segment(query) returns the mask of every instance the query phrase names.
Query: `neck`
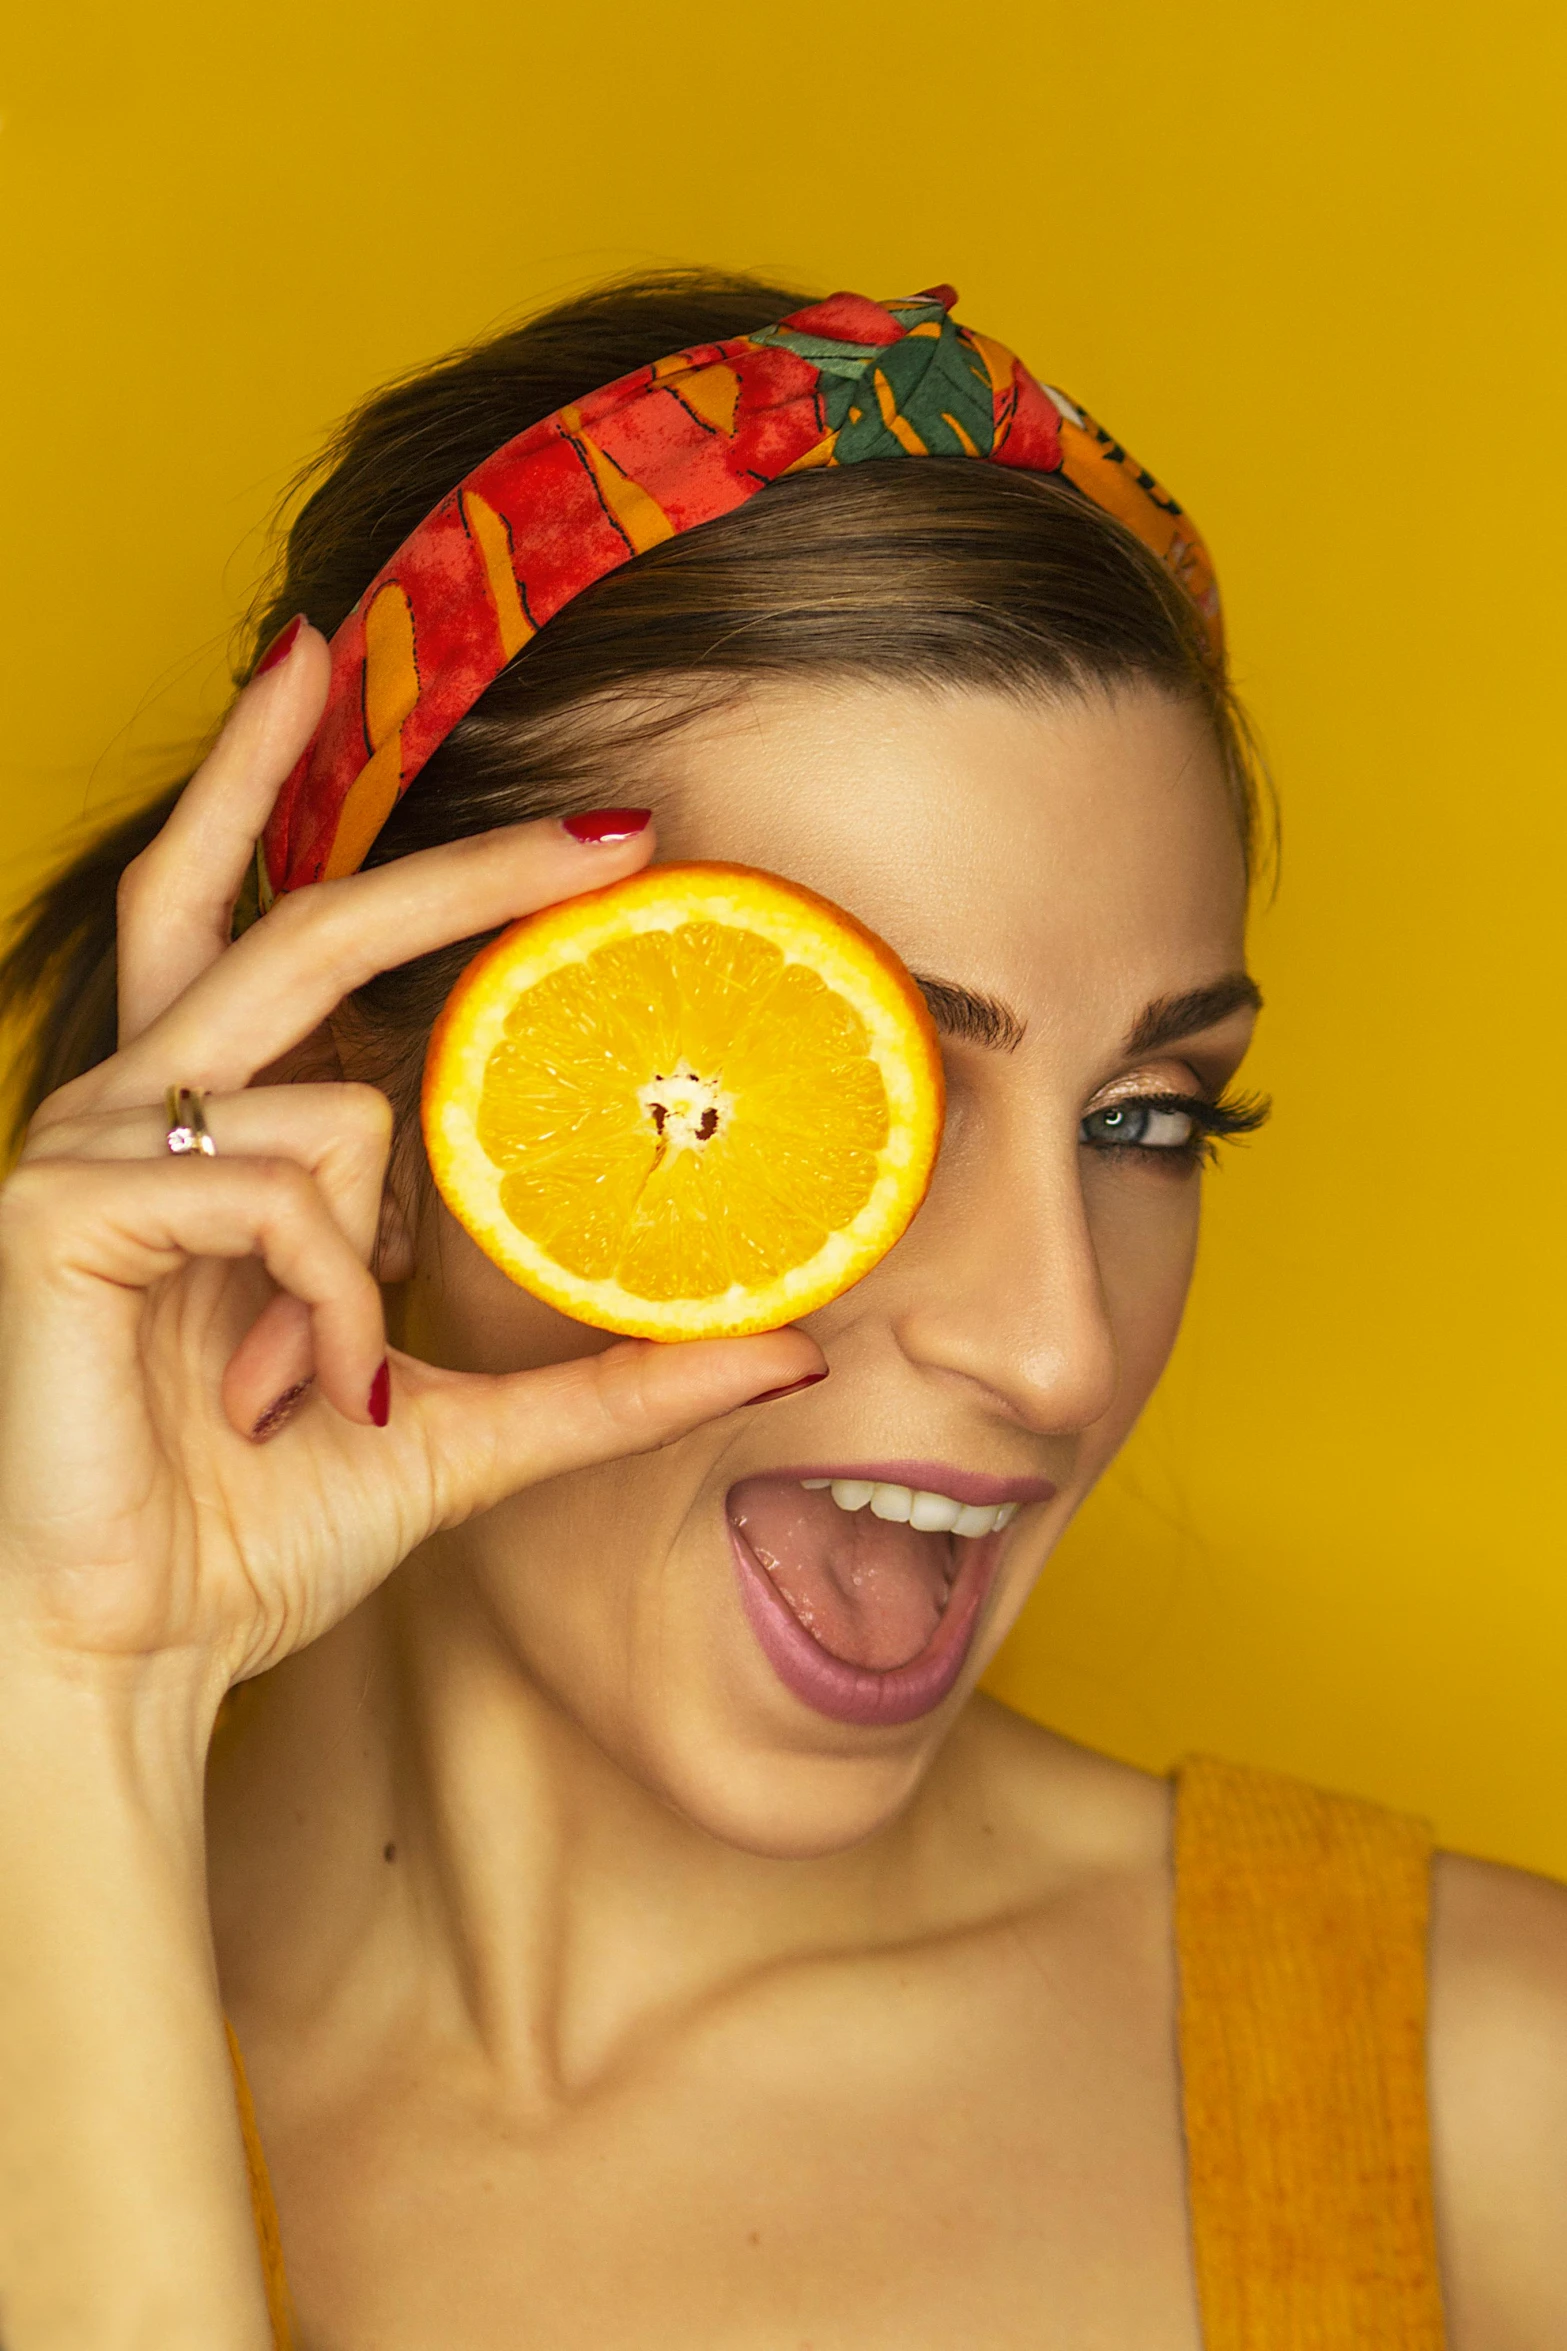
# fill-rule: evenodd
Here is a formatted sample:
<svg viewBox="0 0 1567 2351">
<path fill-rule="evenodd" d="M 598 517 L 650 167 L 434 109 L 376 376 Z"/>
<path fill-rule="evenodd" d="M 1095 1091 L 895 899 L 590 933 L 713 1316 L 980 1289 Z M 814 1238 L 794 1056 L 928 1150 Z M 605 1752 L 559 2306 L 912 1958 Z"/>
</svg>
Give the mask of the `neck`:
<svg viewBox="0 0 1567 2351">
<path fill-rule="evenodd" d="M 730 1848 L 672 1811 L 562 1713 L 501 1641 L 465 1578 L 417 1556 L 370 1605 L 238 1698 L 214 1754 L 210 1804 L 213 1911 L 225 1996 L 243 2035 L 377 2051 L 416 2032 L 467 2043 L 524 2095 L 557 2098 L 601 2075 L 641 2034 L 720 1991 L 787 1960 L 865 1950 L 946 1929 L 994 1906 L 998 1843 L 983 1836 L 989 1709 L 963 1717 L 918 1795 L 897 1821 L 851 1850 L 819 1860 L 775 1860 Z"/>
</svg>

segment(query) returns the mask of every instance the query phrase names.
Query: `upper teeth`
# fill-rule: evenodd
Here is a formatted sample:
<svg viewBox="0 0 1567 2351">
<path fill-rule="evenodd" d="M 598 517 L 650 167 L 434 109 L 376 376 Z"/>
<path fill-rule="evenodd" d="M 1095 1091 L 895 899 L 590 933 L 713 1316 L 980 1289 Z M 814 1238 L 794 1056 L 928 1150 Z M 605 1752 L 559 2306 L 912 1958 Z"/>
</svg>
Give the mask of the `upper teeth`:
<svg viewBox="0 0 1567 2351">
<path fill-rule="evenodd" d="M 873 1514 L 885 1520 L 911 1524 L 919 1531 L 951 1532 L 969 1538 L 985 1537 L 1009 1525 L 1019 1507 L 1015 1502 L 992 1506 L 966 1505 L 940 1493 L 911 1489 L 903 1485 L 851 1479 L 810 1479 L 800 1481 L 807 1490 L 829 1490 L 836 1505 L 850 1513 L 869 1506 Z"/>
</svg>

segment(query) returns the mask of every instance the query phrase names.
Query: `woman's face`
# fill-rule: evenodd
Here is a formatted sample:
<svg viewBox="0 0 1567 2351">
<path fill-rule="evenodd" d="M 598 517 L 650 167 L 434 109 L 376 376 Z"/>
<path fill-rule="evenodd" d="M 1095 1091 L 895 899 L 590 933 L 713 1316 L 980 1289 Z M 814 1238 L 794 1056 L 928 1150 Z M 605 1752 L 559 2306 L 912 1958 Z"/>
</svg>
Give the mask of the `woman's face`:
<svg viewBox="0 0 1567 2351">
<path fill-rule="evenodd" d="M 524 1674 L 620 1765 L 714 1835 L 758 1853 L 822 1854 L 864 1838 L 901 1808 L 1012 1622 L 1068 1519 L 1131 1428 L 1171 1350 L 1192 1269 L 1201 1184 L 1187 1116 L 1146 1098 L 1215 1100 L 1241 1060 L 1254 1013 L 1243 969 L 1245 874 L 1215 747 L 1196 712 L 1145 688 L 1047 706 L 983 693 L 829 683 L 763 687 L 661 745 L 634 790 L 656 809 L 660 857 L 741 861 L 807 883 L 881 934 L 925 985 L 944 1037 L 949 1115 L 930 1194 L 903 1239 L 869 1276 L 807 1322 L 831 1369 L 821 1385 L 732 1415 L 665 1449 L 529 1489 L 442 1542 L 442 1584 L 463 1576 Z M 555 1361 L 609 1344 L 513 1287 L 438 1206 L 429 1217 L 408 1302 L 408 1344 L 452 1366 L 498 1371 Z M 1016 1514 L 989 1535 L 907 1525 L 843 1505 L 877 1482 L 965 1505 L 967 1529 L 1010 1500 Z"/>
</svg>

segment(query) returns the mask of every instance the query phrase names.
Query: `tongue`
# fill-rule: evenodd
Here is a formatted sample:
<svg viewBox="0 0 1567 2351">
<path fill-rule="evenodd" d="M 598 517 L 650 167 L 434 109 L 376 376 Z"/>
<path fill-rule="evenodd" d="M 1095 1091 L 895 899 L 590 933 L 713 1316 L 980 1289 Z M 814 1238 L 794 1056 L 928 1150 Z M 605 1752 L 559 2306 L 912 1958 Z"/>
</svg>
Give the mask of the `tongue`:
<svg viewBox="0 0 1567 2351">
<path fill-rule="evenodd" d="M 732 1488 L 727 1514 L 798 1621 L 832 1656 L 858 1667 L 884 1671 L 908 1663 L 928 1646 L 943 1612 L 955 1563 L 955 1538 L 877 1519 L 868 1508 L 852 1514 L 840 1510 L 827 1491 L 807 1491 L 794 1481 L 753 1477 Z"/>
</svg>

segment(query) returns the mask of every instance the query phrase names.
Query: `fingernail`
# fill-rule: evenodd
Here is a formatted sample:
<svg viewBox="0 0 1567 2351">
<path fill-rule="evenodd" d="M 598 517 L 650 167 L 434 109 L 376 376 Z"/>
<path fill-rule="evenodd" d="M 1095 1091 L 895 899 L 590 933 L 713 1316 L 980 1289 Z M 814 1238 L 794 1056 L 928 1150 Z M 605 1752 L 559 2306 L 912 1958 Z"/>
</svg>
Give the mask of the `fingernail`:
<svg viewBox="0 0 1567 2351">
<path fill-rule="evenodd" d="M 383 1429 L 388 1423 L 390 1408 L 390 1375 L 389 1362 L 384 1358 L 371 1384 L 367 1408 L 374 1425 Z"/>
<path fill-rule="evenodd" d="M 827 1378 L 829 1372 L 822 1370 L 805 1376 L 794 1382 L 767 1390 L 746 1400 L 748 1406 L 785 1397 L 816 1385 Z"/>
<path fill-rule="evenodd" d="M 255 666 L 251 678 L 252 682 L 282 664 L 292 650 L 301 629 L 305 624 L 306 615 L 296 614 L 273 639 Z"/>
<path fill-rule="evenodd" d="M 276 1433 L 293 1415 L 302 1399 L 306 1396 L 314 1384 L 313 1373 L 282 1392 L 265 1410 L 256 1421 L 250 1433 L 252 1441 L 258 1443 L 264 1442 Z"/>
<path fill-rule="evenodd" d="M 635 808 L 610 808 L 588 812 L 562 819 L 563 829 L 574 840 L 583 845 L 612 845 L 632 837 L 644 830 L 651 820 L 652 810 Z"/>
</svg>

